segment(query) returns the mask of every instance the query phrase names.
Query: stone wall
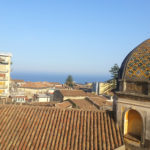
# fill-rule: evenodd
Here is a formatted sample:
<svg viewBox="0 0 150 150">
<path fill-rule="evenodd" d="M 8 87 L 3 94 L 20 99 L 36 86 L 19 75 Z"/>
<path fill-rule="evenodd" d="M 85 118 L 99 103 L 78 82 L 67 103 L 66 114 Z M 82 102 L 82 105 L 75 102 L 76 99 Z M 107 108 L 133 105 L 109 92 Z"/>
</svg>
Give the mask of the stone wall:
<svg viewBox="0 0 150 150">
<path fill-rule="evenodd" d="M 144 146 L 148 145 L 147 142 L 148 141 L 150 141 L 150 102 L 144 102 L 144 103 L 141 101 L 132 100 L 123 98 L 118 98 L 120 99 L 116 100 L 117 107 L 116 108 L 116 113 L 117 121 L 122 131 L 123 136 L 124 134 L 124 127 L 125 115 L 127 111 L 131 110 L 135 110 L 141 115 L 143 123 L 143 130 L 141 140 L 141 145 Z"/>
<path fill-rule="evenodd" d="M 134 82 L 127 82 L 126 85 L 126 92 L 135 93 L 141 94 L 148 95 L 148 83 Z"/>
</svg>

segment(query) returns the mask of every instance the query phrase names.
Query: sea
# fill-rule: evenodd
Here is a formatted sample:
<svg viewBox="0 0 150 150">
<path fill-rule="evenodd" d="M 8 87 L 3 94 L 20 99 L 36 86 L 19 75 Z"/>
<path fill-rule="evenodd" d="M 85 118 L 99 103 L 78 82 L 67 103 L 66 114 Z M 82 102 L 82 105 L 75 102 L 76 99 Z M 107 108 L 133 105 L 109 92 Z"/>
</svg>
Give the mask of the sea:
<svg viewBox="0 0 150 150">
<path fill-rule="evenodd" d="M 14 79 L 18 79 L 26 81 L 37 82 L 41 81 L 56 82 L 63 83 L 61 84 L 65 83 L 66 79 L 67 78 L 69 74 L 59 74 L 43 73 L 11 73 L 11 78 Z M 110 79 L 111 77 L 108 75 L 84 75 L 70 74 L 72 77 L 75 83 L 80 83 L 82 84 L 94 82 L 104 82 Z"/>
</svg>

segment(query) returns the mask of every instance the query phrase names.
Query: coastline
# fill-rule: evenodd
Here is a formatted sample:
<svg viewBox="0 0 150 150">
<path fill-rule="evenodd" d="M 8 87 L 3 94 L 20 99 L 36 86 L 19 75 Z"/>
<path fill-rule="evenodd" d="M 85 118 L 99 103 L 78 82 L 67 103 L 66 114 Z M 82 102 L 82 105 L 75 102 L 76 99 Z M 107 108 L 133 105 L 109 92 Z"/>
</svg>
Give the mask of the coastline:
<svg viewBox="0 0 150 150">
<path fill-rule="evenodd" d="M 14 79 L 20 79 L 26 81 L 39 82 L 39 81 L 43 82 L 41 81 L 56 82 L 65 83 L 65 81 L 67 77 L 70 74 L 53 74 L 47 73 L 49 74 L 43 73 L 45 74 L 41 73 L 11 73 L 11 78 Z M 108 75 L 104 76 L 100 75 L 77 75 L 71 74 L 73 78 L 76 83 L 80 83 L 84 84 L 86 82 L 104 82 L 110 79 L 111 77 Z"/>
</svg>

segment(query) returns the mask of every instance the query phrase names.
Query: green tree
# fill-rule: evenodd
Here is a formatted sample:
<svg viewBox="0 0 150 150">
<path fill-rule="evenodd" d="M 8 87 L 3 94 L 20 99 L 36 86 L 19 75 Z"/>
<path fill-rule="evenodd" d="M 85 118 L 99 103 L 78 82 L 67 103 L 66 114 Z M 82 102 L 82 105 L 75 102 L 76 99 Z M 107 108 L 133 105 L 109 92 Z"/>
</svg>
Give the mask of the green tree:
<svg viewBox="0 0 150 150">
<path fill-rule="evenodd" d="M 117 83 L 118 74 L 119 70 L 119 66 L 116 64 L 115 63 L 113 67 L 110 67 L 112 68 L 108 71 L 111 73 L 112 80 L 111 81 L 113 90 L 114 89 L 116 89 Z"/>
<path fill-rule="evenodd" d="M 110 67 L 112 68 L 108 71 L 111 73 L 111 77 L 114 79 L 118 78 L 118 76 L 119 66 L 116 64 L 115 63 L 113 67 Z"/>
<path fill-rule="evenodd" d="M 69 75 L 66 80 L 66 82 L 65 82 L 67 86 L 71 87 L 75 86 L 74 85 L 73 79 L 71 75 Z"/>
</svg>

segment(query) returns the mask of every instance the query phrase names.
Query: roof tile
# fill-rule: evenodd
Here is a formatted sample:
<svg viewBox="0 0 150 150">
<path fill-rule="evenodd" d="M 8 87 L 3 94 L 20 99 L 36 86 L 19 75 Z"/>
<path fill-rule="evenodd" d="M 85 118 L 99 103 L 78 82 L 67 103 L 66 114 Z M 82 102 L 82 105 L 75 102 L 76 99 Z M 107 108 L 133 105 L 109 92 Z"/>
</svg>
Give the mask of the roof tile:
<svg viewBox="0 0 150 150">
<path fill-rule="evenodd" d="M 103 111 L 92 111 L 80 110 L 60 109 L 44 107 L 22 106 L 2 105 L 4 106 L 0 106 L 0 141 L 1 149 L 52 149 L 79 150 L 89 149 L 93 150 L 100 149 L 105 150 L 114 149 L 123 145 L 123 141 L 118 127 L 114 121 L 112 113 Z"/>
</svg>

